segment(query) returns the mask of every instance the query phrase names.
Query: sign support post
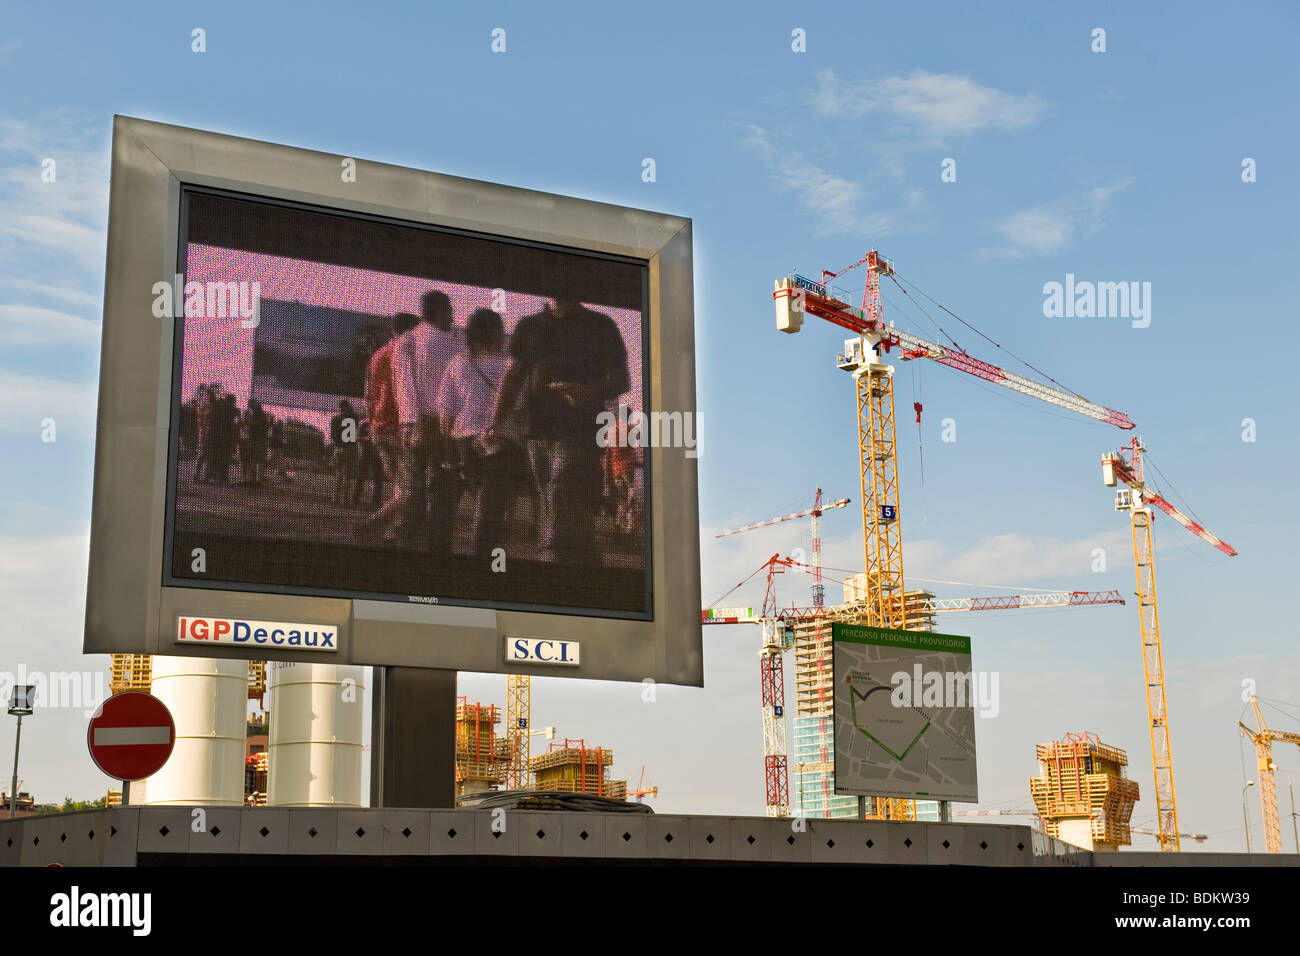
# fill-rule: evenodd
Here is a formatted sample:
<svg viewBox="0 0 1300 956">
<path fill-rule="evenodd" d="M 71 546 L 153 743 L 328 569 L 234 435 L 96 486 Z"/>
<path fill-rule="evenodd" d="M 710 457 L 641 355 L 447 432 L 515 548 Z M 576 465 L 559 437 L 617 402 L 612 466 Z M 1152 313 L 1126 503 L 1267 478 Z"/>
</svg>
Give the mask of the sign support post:
<svg viewBox="0 0 1300 956">
<path fill-rule="evenodd" d="M 455 808 L 455 739 L 456 671 L 412 667 L 376 666 L 372 707 L 371 807 Z"/>
</svg>

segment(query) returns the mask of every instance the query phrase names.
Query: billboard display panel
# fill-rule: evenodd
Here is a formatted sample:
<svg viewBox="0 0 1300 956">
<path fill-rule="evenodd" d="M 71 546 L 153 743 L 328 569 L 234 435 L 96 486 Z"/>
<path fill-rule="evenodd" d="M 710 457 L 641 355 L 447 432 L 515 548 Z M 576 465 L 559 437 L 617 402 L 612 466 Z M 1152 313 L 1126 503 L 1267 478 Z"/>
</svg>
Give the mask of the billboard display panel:
<svg viewBox="0 0 1300 956">
<path fill-rule="evenodd" d="M 182 278 L 188 307 L 178 319 L 170 473 L 168 583 L 460 605 L 566 610 L 646 619 L 649 614 L 644 460 L 639 449 L 607 440 L 602 412 L 635 420 L 644 410 L 646 263 L 455 234 L 200 190 L 182 193 Z"/>
<path fill-rule="evenodd" d="M 388 665 L 699 685 L 703 681 L 696 462 L 691 224 L 688 219 L 118 116 L 114 128 L 102 352 L 84 651 L 143 653 Z"/>
<path fill-rule="evenodd" d="M 842 794 L 967 802 L 978 802 L 975 739 L 975 707 L 978 691 L 971 667 L 970 639 L 963 636 L 895 630 L 836 622 L 832 624 L 834 691 L 833 695 L 835 792 Z"/>
</svg>

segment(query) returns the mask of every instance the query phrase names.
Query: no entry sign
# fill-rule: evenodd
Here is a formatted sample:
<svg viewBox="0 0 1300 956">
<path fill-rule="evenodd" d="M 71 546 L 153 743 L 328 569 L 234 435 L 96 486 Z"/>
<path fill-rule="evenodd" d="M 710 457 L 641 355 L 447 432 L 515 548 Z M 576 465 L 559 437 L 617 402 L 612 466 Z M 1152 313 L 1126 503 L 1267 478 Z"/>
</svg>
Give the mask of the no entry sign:
<svg viewBox="0 0 1300 956">
<path fill-rule="evenodd" d="M 137 691 L 125 691 L 109 697 L 91 719 L 88 732 L 88 744 L 92 760 L 105 774 L 117 779 L 127 781 L 143 779 L 157 772 L 171 755 L 175 740 L 174 721 L 166 706 L 152 695 Z"/>
</svg>

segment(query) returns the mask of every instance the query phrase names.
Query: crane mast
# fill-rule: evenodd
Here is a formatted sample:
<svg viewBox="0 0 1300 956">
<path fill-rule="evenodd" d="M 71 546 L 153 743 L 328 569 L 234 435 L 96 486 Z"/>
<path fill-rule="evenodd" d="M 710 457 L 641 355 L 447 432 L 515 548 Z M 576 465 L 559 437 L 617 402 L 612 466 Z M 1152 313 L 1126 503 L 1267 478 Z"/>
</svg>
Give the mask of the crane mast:
<svg viewBox="0 0 1300 956">
<path fill-rule="evenodd" d="M 871 347 L 842 360 L 840 367 L 852 372 L 855 379 L 864 548 L 864 560 L 871 622 L 874 626 L 901 630 L 907 627 L 902 547 L 894 398 L 893 367 L 880 361 L 880 334 L 870 331 L 864 337 Z M 883 327 L 879 280 L 881 275 L 893 275 L 893 265 L 873 251 L 868 256 L 863 309 L 868 321 Z M 916 818 L 915 801 L 899 798 L 875 797 L 873 815 L 882 819 L 909 820 Z M 823 750 L 829 742 L 829 734 L 823 734 Z M 824 786 L 829 787 L 829 774 L 823 774 Z"/>
<path fill-rule="evenodd" d="M 1261 810 L 1265 828 L 1267 853 L 1282 853 L 1282 842 L 1276 792 L 1275 767 L 1272 757 L 1272 742 L 1276 741 L 1300 744 L 1300 734 L 1273 730 L 1267 726 L 1255 695 L 1251 694 L 1250 700 L 1258 729 L 1254 730 L 1239 722 L 1242 733 L 1251 740 L 1256 752 L 1260 788 Z"/>
<path fill-rule="evenodd" d="M 789 812 L 788 761 L 784 714 L 785 695 L 783 665 L 784 643 L 784 626 L 775 616 L 774 575 L 785 570 L 777 554 L 766 563 L 768 575 L 763 617 L 757 620 L 763 627 L 760 654 L 760 682 L 764 749 L 765 805 L 768 816 L 785 817 Z M 820 518 L 823 512 L 847 506 L 851 500 L 844 498 L 822 505 L 822 488 L 816 488 L 813 508 L 724 531 L 714 536 L 720 538 L 781 523 L 802 517 L 812 517 L 812 567 L 814 578 L 812 593 L 815 606 L 820 607 L 825 603 L 821 569 Z M 829 649 L 823 646 L 819 653 L 819 672 Z M 821 759 L 824 764 L 827 760 L 826 747 L 822 747 Z M 818 626 L 818 640 L 820 645 L 824 628 Z M 826 718 L 822 716 L 822 732 L 824 737 Z"/>
<path fill-rule="evenodd" d="M 1103 483 L 1110 487 L 1126 485 L 1116 491 L 1115 509 L 1130 512 L 1141 638 L 1161 852 L 1178 852 L 1180 848 L 1170 732 L 1167 707 L 1162 645 L 1155 577 L 1155 555 L 1152 506 L 1158 508 L 1226 554 L 1235 555 L 1236 551 L 1180 512 L 1164 498 L 1147 487 L 1142 456 L 1146 449 L 1140 438 L 1134 437 L 1126 449 L 1103 456 Z"/>
<path fill-rule="evenodd" d="M 527 788 L 529 781 L 529 768 L 531 736 L 529 732 L 530 712 L 530 675 L 507 674 L 506 731 L 509 746 L 510 760 L 506 774 L 506 789 L 513 790 Z"/>
<path fill-rule="evenodd" d="M 763 641 L 760 653 L 760 677 L 764 754 L 766 814 L 771 817 L 784 817 L 789 815 L 788 757 L 784 713 L 785 693 L 783 672 L 784 624 L 775 618 L 776 605 L 774 575 L 784 572 L 783 561 L 777 553 L 767 561 L 767 585 L 760 619 Z"/>
</svg>

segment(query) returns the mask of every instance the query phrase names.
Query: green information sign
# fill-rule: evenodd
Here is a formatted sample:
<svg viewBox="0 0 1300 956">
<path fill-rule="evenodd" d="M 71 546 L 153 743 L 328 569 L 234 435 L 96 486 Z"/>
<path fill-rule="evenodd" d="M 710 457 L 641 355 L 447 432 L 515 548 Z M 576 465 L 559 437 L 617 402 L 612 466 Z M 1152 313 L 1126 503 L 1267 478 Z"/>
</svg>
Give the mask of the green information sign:
<svg viewBox="0 0 1300 956">
<path fill-rule="evenodd" d="M 839 794 L 973 802 L 978 800 L 974 725 L 975 707 L 997 706 L 989 697 L 990 681 L 978 679 L 971 668 L 971 650 L 969 637 L 916 631 L 905 631 L 833 622 L 834 724 L 835 792 Z"/>
</svg>

